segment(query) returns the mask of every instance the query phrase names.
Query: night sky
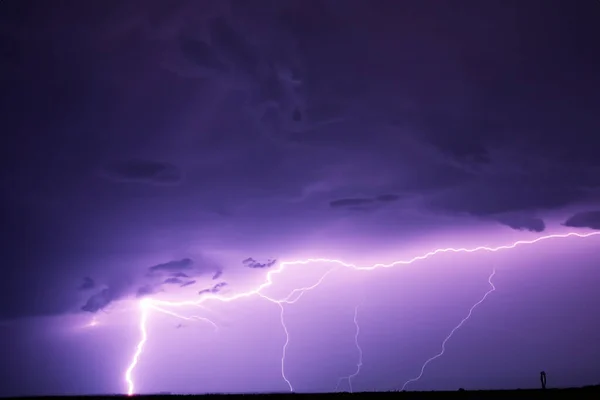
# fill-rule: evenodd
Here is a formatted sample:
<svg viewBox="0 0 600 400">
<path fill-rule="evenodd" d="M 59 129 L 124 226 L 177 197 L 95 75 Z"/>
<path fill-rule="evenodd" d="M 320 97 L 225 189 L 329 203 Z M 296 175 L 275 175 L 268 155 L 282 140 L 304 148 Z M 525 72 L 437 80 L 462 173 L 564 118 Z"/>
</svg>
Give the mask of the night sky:
<svg viewBox="0 0 600 400">
<path fill-rule="evenodd" d="M 411 259 L 443 247 L 497 247 L 550 235 L 600 233 L 600 1 L 511 0 L 363 0 L 128 0 L 5 0 L 0 2 L 0 71 L 1 155 L 0 396 L 18 395 L 175 392 L 182 393 L 364 390 L 395 390 L 419 375 L 424 362 L 442 351 L 442 342 L 479 302 L 462 325 L 445 344 L 445 354 L 427 365 L 420 379 L 405 386 L 407 390 L 538 388 L 540 371 L 547 371 L 548 388 L 600 384 L 600 235 L 551 238 L 498 251 L 445 252 L 394 267 L 363 270 L 323 260 L 292 265 L 285 263 L 312 258 L 336 259 L 362 267 Z M 145 329 L 147 337 L 129 383 L 125 378 Z"/>
</svg>

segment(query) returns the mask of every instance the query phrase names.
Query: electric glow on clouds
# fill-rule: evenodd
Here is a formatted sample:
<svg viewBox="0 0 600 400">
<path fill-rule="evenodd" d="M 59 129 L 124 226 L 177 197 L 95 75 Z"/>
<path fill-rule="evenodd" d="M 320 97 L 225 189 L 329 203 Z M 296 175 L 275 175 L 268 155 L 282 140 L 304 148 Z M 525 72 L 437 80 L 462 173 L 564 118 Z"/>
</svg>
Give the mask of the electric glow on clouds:
<svg viewBox="0 0 600 400">
<path fill-rule="evenodd" d="M 369 271 L 380 268 L 389 268 L 401 265 L 406 265 L 429 258 L 439 253 L 470 253 L 482 251 L 493 252 L 512 249 L 520 245 L 528 245 L 537 243 L 544 240 L 572 237 L 583 238 L 600 235 L 600 232 L 578 233 L 571 233 L 546 235 L 532 240 L 525 240 L 517 241 L 509 245 L 494 247 L 481 246 L 473 248 L 440 248 L 406 260 L 400 260 L 387 264 L 376 264 L 369 266 L 359 266 L 334 259 L 318 258 L 281 262 L 278 266 L 267 273 L 265 282 L 252 290 L 229 296 L 225 296 L 214 293 L 206 294 L 197 299 L 185 301 L 166 301 L 157 299 L 145 298 L 139 301 L 140 316 L 139 321 L 140 338 L 130 363 L 124 374 L 128 395 L 133 395 L 136 391 L 134 379 L 134 371 L 142 356 L 149 334 L 147 322 L 152 312 L 158 312 L 170 315 L 174 317 L 186 320 L 197 320 L 207 322 L 217 329 L 217 324 L 205 317 L 182 315 L 172 310 L 184 307 L 199 307 L 202 303 L 210 301 L 231 302 L 254 296 L 258 296 L 278 306 L 280 313 L 281 325 L 286 336 L 281 358 L 281 376 L 292 392 L 294 387 L 285 374 L 285 364 L 286 352 L 289 341 L 288 331 L 284 317 L 284 305 L 296 303 L 303 294 L 318 287 L 332 271 L 342 267 L 358 271 Z M 314 285 L 294 289 L 286 297 L 278 299 L 264 295 L 263 290 L 273 285 L 273 276 L 284 272 L 290 267 L 315 263 L 333 264 L 332 268 L 326 271 Z M 446 343 L 452 336 L 470 317 L 474 309 L 484 301 L 495 289 L 492 280 L 495 273 L 495 268 L 488 280 L 491 288 L 479 301 L 472 306 L 467 315 L 450 333 L 443 341 L 441 352 L 429 359 L 424 363 L 418 376 L 408 381 L 403 385 L 402 390 L 409 384 L 421 378 L 427 365 L 444 354 Z M 359 355 L 356 372 L 350 376 L 340 379 L 338 387 L 342 380 L 346 379 L 352 392 L 352 378 L 357 376 L 362 365 L 362 350 L 358 343 L 358 337 L 360 330 L 357 318 L 359 307 L 356 306 L 354 316 L 354 322 L 356 326 L 355 342 Z"/>
</svg>

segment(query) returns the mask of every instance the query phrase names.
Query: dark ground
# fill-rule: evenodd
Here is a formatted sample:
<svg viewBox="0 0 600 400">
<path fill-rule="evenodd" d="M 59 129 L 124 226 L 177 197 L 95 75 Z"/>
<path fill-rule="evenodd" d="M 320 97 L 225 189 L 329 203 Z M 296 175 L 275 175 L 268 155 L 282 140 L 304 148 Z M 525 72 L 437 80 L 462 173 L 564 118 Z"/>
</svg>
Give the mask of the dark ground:
<svg viewBox="0 0 600 400">
<path fill-rule="evenodd" d="M 271 394 L 225 395 L 167 395 L 163 394 L 155 395 L 133 396 L 137 400 L 147 400 L 172 399 L 184 397 L 188 400 L 196 399 L 201 400 L 217 399 L 221 400 L 248 399 L 305 399 L 316 398 L 339 399 L 369 399 L 375 396 L 379 398 L 394 399 L 422 399 L 426 398 L 441 399 L 453 398 L 458 399 L 511 399 L 516 397 L 525 399 L 558 398 L 567 399 L 580 398 L 590 399 L 595 398 L 600 399 L 600 385 L 578 388 L 535 390 L 509 390 L 487 391 L 456 391 L 406 392 L 374 392 L 352 393 L 304 394 L 276 393 Z M 64 398 L 83 398 L 90 400 L 95 399 L 115 399 L 127 398 L 127 396 L 117 395 L 107 396 L 64 396 Z M 24 400 L 29 399 L 34 400 L 63 398 L 62 396 L 50 396 L 46 397 L 21 397 L 17 399 Z"/>
</svg>

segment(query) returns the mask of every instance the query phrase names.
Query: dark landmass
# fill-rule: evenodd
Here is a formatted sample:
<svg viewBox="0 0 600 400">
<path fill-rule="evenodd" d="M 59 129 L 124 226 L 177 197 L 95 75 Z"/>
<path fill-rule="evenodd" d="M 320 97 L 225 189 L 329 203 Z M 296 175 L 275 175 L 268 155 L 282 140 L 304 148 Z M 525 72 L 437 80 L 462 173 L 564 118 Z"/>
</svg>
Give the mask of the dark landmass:
<svg viewBox="0 0 600 400">
<path fill-rule="evenodd" d="M 583 398 L 587 399 L 600 398 L 600 385 L 577 388 L 552 389 L 540 390 L 527 389 L 517 390 L 496 390 L 492 391 L 482 390 L 435 391 L 423 392 L 411 391 L 401 392 L 395 391 L 383 392 L 337 393 L 315 394 L 277 393 L 261 394 L 217 394 L 195 395 L 176 395 L 163 393 L 154 395 L 136 395 L 132 396 L 118 395 L 65 396 L 13 397 L 14 399 L 25 400 L 29 399 L 33 400 L 65 398 L 106 399 L 121 399 L 132 398 L 139 400 L 175 399 L 184 397 L 188 400 L 196 399 L 201 400 L 217 399 L 225 400 L 241 398 L 248 399 L 310 399 L 315 398 L 338 399 L 369 399 L 375 396 L 388 399 L 422 399 L 426 398 L 443 399 L 451 398 L 458 399 L 511 399 L 516 397 L 526 399 L 554 399 L 558 397 L 564 399 Z"/>
</svg>

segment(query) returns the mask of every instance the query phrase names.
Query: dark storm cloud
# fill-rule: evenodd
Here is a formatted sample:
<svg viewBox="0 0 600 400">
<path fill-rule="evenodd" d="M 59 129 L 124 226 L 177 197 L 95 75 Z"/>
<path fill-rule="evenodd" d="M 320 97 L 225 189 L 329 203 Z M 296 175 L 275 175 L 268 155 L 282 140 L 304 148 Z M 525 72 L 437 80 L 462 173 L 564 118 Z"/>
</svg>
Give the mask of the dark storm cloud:
<svg viewBox="0 0 600 400">
<path fill-rule="evenodd" d="M 593 229 L 600 230 L 600 211 L 588 211 L 577 213 L 568 218 L 564 223 L 564 225 L 569 227 L 584 228 L 589 228 Z"/>
<path fill-rule="evenodd" d="M 187 279 L 202 275 L 209 274 L 215 279 L 222 275 L 223 271 L 221 265 L 200 255 L 195 261 L 190 258 L 184 258 L 179 260 L 175 260 L 155 265 L 148 268 L 148 273 L 150 277 L 168 274 L 168 279 L 171 283 L 181 283 L 191 279 Z M 170 279 L 174 280 L 171 282 Z"/>
<path fill-rule="evenodd" d="M 175 277 L 171 277 L 164 280 L 163 283 L 168 284 L 181 284 L 184 282 L 180 279 Z"/>
<path fill-rule="evenodd" d="M 158 292 L 160 289 L 158 285 L 146 284 L 146 285 L 139 287 L 136 292 L 136 297 L 138 298 L 150 295 Z"/>
<path fill-rule="evenodd" d="M 213 47 L 202 40 L 188 37 L 181 37 L 180 42 L 181 50 L 185 57 L 197 66 L 204 69 L 222 72 L 227 70 L 227 66 L 222 62 L 217 52 Z"/>
<path fill-rule="evenodd" d="M 149 267 L 149 272 L 175 271 L 178 273 L 182 270 L 192 270 L 194 262 L 189 258 L 183 258 L 185 259 L 171 261 L 169 262 L 159 264 Z"/>
<path fill-rule="evenodd" d="M 370 40 L 353 42 L 352 50 L 339 46 L 334 55 L 324 50 L 328 47 L 307 35 L 298 40 L 306 44 L 306 67 L 313 74 L 308 84 L 319 82 L 310 90 L 329 89 L 327 98 L 309 98 L 309 109 L 321 102 L 339 105 L 337 114 L 352 119 L 354 126 L 360 126 L 362 119 L 368 119 L 371 125 L 355 129 L 349 125 L 304 131 L 294 136 L 294 141 L 315 146 L 335 145 L 346 150 L 363 145 L 362 154 L 370 150 L 384 161 L 389 170 L 372 165 L 373 176 L 395 169 L 398 179 L 390 184 L 402 194 L 417 194 L 424 210 L 476 217 L 503 222 L 514 229 L 542 230 L 544 225 L 539 220 L 517 221 L 500 216 L 507 213 L 544 211 L 561 208 L 587 198 L 600 188 L 599 160 L 590 149 L 598 147 L 599 119 L 592 117 L 590 106 L 575 93 L 587 93 L 585 97 L 598 107 L 598 96 L 591 93 L 582 80 L 572 81 L 572 74 L 550 61 L 556 51 L 569 60 L 578 59 L 582 63 L 569 63 L 565 68 L 575 71 L 593 60 L 576 50 L 585 36 L 580 29 L 571 30 L 567 36 L 556 36 L 559 46 L 541 45 L 537 41 L 548 21 L 536 20 L 536 30 L 524 34 L 495 32 L 490 39 L 497 44 L 495 53 L 477 36 L 469 33 L 476 29 L 465 15 L 476 15 L 495 24 L 508 17 L 505 11 L 492 11 L 493 7 L 476 7 L 465 14 L 450 20 L 443 17 L 444 9 L 413 11 L 428 21 L 416 28 L 425 52 L 406 52 L 413 63 L 406 64 L 406 57 L 391 57 L 377 69 L 382 79 L 369 78 L 368 89 L 355 101 L 365 107 L 355 106 L 331 87 L 333 72 L 324 67 L 335 59 L 352 58 L 352 66 L 335 71 L 342 78 L 360 84 L 358 73 L 362 64 L 361 53 L 383 58 L 386 53 L 386 37 L 404 30 L 398 23 L 399 13 L 389 6 L 389 19 L 380 14 L 377 24 L 381 29 L 369 33 Z M 370 197 L 331 202 L 333 208 L 363 209 L 371 204 Z M 522 54 L 532 54 L 515 70 L 516 76 L 502 72 L 512 68 L 516 55 L 509 52 L 516 43 L 520 43 Z M 411 148 L 398 139 L 408 136 L 428 149 L 423 158 L 410 157 Z M 449 36 L 433 40 L 426 31 L 441 20 L 453 33 Z M 314 26 L 303 22 L 306 17 L 300 12 L 291 26 L 294 31 L 327 29 L 318 24 Z M 334 21 L 342 14 L 356 22 L 359 14 L 369 8 L 355 6 L 328 18 Z M 570 98 L 551 96 L 541 98 L 539 93 L 555 93 L 561 81 Z M 585 66 L 586 78 L 598 83 L 598 76 Z M 400 39 L 395 45 L 408 49 L 416 43 Z M 557 13 L 550 19 L 563 27 L 565 22 Z M 442 70 L 417 67 L 424 65 L 446 65 Z M 365 33 L 370 23 L 366 20 L 357 30 Z M 470 55 L 459 56 L 464 45 L 468 46 Z M 516 83 L 515 79 L 532 85 L 526 89 Z M 534 73 L 541 70 L 548 72 L 547 76 Z M 470 87 L 466 94 L 459 87 Z"/>
<path fill-rule="evenodd" d="M 335 200 L 330 202 L 330 207 L 334 208 L 349 207 L 363 206 L 374 202 L 374 200 L 370 198 L 348 198 L 346 199 L 341 199 Z"/>
<path fill-rule="evenodd" d="M 258 64 L 257 49 L 253 49 L 235 29 L 234 29 L 224 16 L 220 16 L 212 19 L 209 23 L 209 30 L 211 38 L 211 42 L 215 45 L 226 58 L 239 68 L 251 74 L 255 74 Z"/>
<path fill-rule="evenodd" d="M 123 277 L 119 277 L 110 281 L 107 287 L 91 295 L 86 302 L 81 308 L 82 311 L 94 313 L 104 309 L 112 302 L 123 298 L 131 294 L 134 283 L 135 282 L 131 279 Z M 138 289 L 137 294 L 139 295 L 146 291 L 150 290 L 151 285 L 146 285 L 143 287 Z"/>
<path fill-rule="evenodd" d="M 89 312 L 94 313 L 104 309 L 112 302 L 119 300 L 131 294 L 136 292 L 134 280 L 123 276 L 122 276 L 111 279 L 105 286 L 105 288 L 91 295 L 85 303 L 80 309 L 85 312 Z"/>
<path fill-rule="evenodd" d="M 249 268 L 259 269 L 262 268 L 269 268 L 274 265 L 277 261 L 278 260 L 268 260 L 264 263 L 261 263 L 252 258 L 248 258 L 242 261 L 243 265 Z"/>
<path fill-rule="evenodd" d="M 108 287 L 90 296 L 86 302 L 81 308 L 82 311 L 94 313 L 104 309 L 109 306 L 109 304 L 115 301 L 120 300 L 129 296 L 134 296 L 138 298 L 153 294 L 162 291 L 162 287 L 161 282 L 155 283 L 154 282 L 142 283 L 138 283 L 138 287 L 133 281 L 121 279 L 123 280 L 114 280 L 108 285 Z M 170 282 L 162 282 L 163 284 L 167 284 Z"/>
<path fill-rule="evenodd" d="M 95 287 L 95 283 L 93 279 L 89 277 L 85 277 L 82 284 L 80 286 L 80 290 L 86 290 L 91 289 Z"/>
<path fill-rule="evenodd" d="M 91 296 L 87 301 L 81 308 L 82 311 L 94 313 L 105 308 L 106 306 L 114 300 L 115 294 L 109 289 L 103 289 L 102 291 Z"/>
<path fill-rule="evenodd" d="M 497 221 L 516 230 L 526 230 L 534 232 L 541 232 L 545 230 L 545 224 L 543 220 L 539 218 L 534 218 L 523 216 L 514 215 L 510 216 L 503 216 L 495 217 Z"/>
<path fill-rule="evenodd" d="M 392 194 L 384 194 L 378 196 L 374 198 L 348 198 L 335 200 L 330 202 L 329 204 L 331 208 L 346 209 L 358 211 L 366 210 L 371 206 L 376 206 L 380 203 L 385 204 L 391 203 L 399 200 L 400 196 Z"/>
<path fill-rule="evenodd" d="M 457 186 L 451 189 L 439 192 L 433 196 L 429 205 L 436 209 L 443 210 L 453 213 L 466 213 L 479 217 L 494 217 L 505 213 L 530 212 L 558 209 L 586 198 L 586 191 L 575 182 L 556 181 L 547 179 L 543 180 L 544 176 L 528 175 L 522 174 L 513 178 L 509 173 L 502 180 L 492 177 L 486 180 L 483 174 L 480 179 L 467 184 Z"/>
<path fill-rule="evenodd" d="M 203 257 L 198 258 L 202 261 L 195 263 L 191 258 L 185 258 L 164 263 L 157 264 L 148 268 L 149 273 L 140 275 L 135 278 L 127 278 L 123 276 L 114 277 L 106 284 L 107 288 L 90 296 L 87 301 L 81 309 L 82 311 L 91 312 L 96 312 L 107 307 L 111 302 L 133 296 L 137 298 L 154 294 L 174 286 L 185 287 L 195 284 L 197 282 L 192 277 L 210 273 L 214 275 L 215 269 L 219 274 L 223 269 L 217 264 Z M 215 293 L 226 284 L 221 283 L 208 290 Z"/>
<path fill-rule="evenodd" d="M 376 200 L 382 202 L 392 202 L 397 201 L 400 197 L 400 196 L 392 194 L 383 194 L 385 195 L 380 195 L 376 197 Z"/>
<path fill-rule="evenodd" d="M 209 293 L 214 294 L 219 292 L 228 284 L 225 282 L 221 282 L 216 284 L 212 287 L 207 289 L 200 290 L 197 294 L 201 295 Z"/>
<path fill-rule="evenodd" d="M 245 225 L 254 212 L 260 214 L 266 230 L 281 226 L 281 217 L 289 218 L 289 227 L 315 223 L 298 216 L 314 202 L 338 210 L 368 209 L 409 199 L 418 214 L 435 213 L 499 221 L 514 229 L 541 229 L 538 219 L 506 219 L 505 215 L 544 216 L 544 211 L 599 197 L 600 185 L 600 135 L 597 52 L 593 52 L 597 12 L 587 12 L 565 19 L 562 7 L 546 7 L 542 14 L 526 2 L 517 8 L 476 1 L 467 7 L 423 6 L 418 0 L 399 9 L 395 3 L 347 1 L 340 8 L 329 2 L 271 2 L 268 8 L 241 2 L 212 6 L 187 1 L 166 7 L 150 2 L 146 8 L 112 7 L 106 2 L 76 6 L 65 16 L 63 7 L 44 6 L 42 13 L 19 6 L 18 19 L 3 25 L 11 39 L 1 63 L 10 73 L 3 92 L 10 101 L 0 107 L 9 137 L 1 147 L 2 177 L 12 185 L 1 194 L 11 202 L 0 211 L 0 225 L 7 227 L 5 264 L 24 266 L 20 269 L 9 268 L 0 283 L 0 317 L 61 313 L 80 303 L 61 294 L 77 287 L 76 279 L 89 273 L 73 267 L 123 249 L 106 247 L 107 240 L 128 244 L 134 236 L 149 242 L 169 230 L 178 241 L 204 222 L 196 211 L 216 204 L 229 212 L 236 230 L 257 229 Z M 103 164 L 102 177 L 115 182 L 135 182 L 152 185 L 179 184 L 157 192 L 141 185 L 108 185 L 87 178 Z M 274 208 L 302 196 L 294 211 L 268 214 L 251 205 L 258 198 Z M 94 304 L 123 296 L 119 284 L 108 284 L 109 291 L 89 301 Z M 197 269 L 187 271 L 191 277 L 208 270 L 218 280 L 222 270 L 193 260 Z M 126 293 L 133 296 L 147 277 L 128 283 Z M 342 213 L 330 211 L 318 224 L 335 223 Z M 564 224 L 598 226 L 574 217 Z M 130 251 L 144 258 L 148 244 Z M 375 193 L 397 193 L 397 200 L 385 195 L 371 198 Z M 178 73 L 179 62 L 193 71 Z M 237 206 L 248 214 L 236 220 Z M 366 198 L 345 198 L 354 194 L 367 193 Z M 31 296 L 32 288 L 48 301 Z M 72 244 L 85 236 L 85 246 Z M 23 255 L 23 242 L 32 250 Z M 133 235 L 129 225 L 141 226 Z"/>
<path fill-rule="evenodd" d="M 147 160 L 128 160 L 114 163 L 107 166 L 101 171 L 101 176 L 110 180 L 122 182 L 137 182 L 161 185 L 166 184 L 177 184 L 183 179 L 183 175 L 179 168 L 172 164 L 163 162 Z"/>
</svg>

